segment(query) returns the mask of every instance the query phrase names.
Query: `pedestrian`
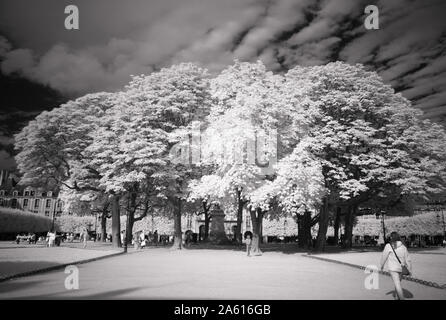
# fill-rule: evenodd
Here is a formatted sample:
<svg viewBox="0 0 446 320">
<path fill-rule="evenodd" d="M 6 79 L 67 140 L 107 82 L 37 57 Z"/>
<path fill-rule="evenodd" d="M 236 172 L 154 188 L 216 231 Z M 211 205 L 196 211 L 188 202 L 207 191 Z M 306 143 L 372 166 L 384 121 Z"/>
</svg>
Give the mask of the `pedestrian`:
<svg viewBox="0 0 446 320">
<path fill-rule="evenodd" d="M 34 233 L 32 234 L 31 235 L 29 239 L 30 243 L 35 244 L 36 242 L 36 234 Z"/>
<path fill-rule="evenodd" d="M 158 232 L 159 231 L 155 230 L 153 235 L 154 239 L 154 242 L 157 247 L 158 244 Z"/>
<path fill-rule="evenodd" d="M 121 240 L 121 244 L 124 245 L 125 245 L 126 239 L 126 233 L 124 229 L 122 232 L 121 230 L 121 236 L 120 234 Z"/>
<path fill-rule="evenodd" d="M 396 294 L 396 298 L 400 300 L 404 300 L 404 296 L 403 291 L 401 284 L 402 275 L 411 275 L 412 265 L 411 260 L 407 249 L 405 245 L 403 244 L 399 235 L 397 232 L 392 232 L 390 235 L 390 242 L 386 244 L 382 253 L 381 258 L 381 270 L 383 270 L 387 262 L 387 268 L 391 276 L 394 283 Z"/>
<path fill-rule="evenodd" d="M 55 245 L 55 241 L 56 235 L 55 231 L 50 231 L 48 234 L 48 245 L 49 247 L 53 247 Z"/>
<path fill-rule="evenodd" d="M 134 249 L 137 250 L 141 249 L 140 248 L 140 244 L 139 240 L 140 240 L 139 236 L 139 232 L 135 232 L 132 236 L 132 245 L 134 245 Z"/>
<path fill-rule="evenodd" d="M 247 234 L 245 240 L 246 244 L 246 248 L 247 256 L 250 256 L 252 245 L 252 241 L 251 234 Z"/>
<path fill-rule="evenodd" d="M 141 231 L 140 236 L 140 243 L 142 248 L 144 248 L 146 245 L 146 238 L 144 232 L 145 231 Z"/>
<path fill-rule="evenodd" d="M 88 230 L 85 228 L 82 233 L 81 235 L 81 239 L 83 242 L 83 248 L 85 249 L 87 247 L 88 235 Z"/>
</svg>

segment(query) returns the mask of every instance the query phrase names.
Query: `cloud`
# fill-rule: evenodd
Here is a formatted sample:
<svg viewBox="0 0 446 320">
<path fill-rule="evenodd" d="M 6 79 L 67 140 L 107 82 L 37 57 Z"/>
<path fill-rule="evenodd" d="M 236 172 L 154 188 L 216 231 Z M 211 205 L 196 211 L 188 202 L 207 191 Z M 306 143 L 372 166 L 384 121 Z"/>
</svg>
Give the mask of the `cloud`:
<svg viewBox="0 0 446 320">
<path fill-rule="evenodd" d="M 197 58 L 196 52 L 207 48 L 212 56 L 201 53 L 198 58 L 210 57 L 207 60 L 223 61 L 227 65 L 234 57 L 223 58 L 218 50 L 211 51 L 213 45 L 218 43 L 223 36 L 227 35 L 226 42 L 219 42 L 229 50 L 238 32 L 250 27 L 250 16 L 256 18 L 261 8 L 248 0 L 242 4 L 235 0 L 231 0 L 225 3 L 215 0 L 205 1 L 188 0 L 181 4 L 171 0 L 161 4 L 145 4 L 148 11 L 154 9 L 161 14 L 157 16 L 151 13 L 152 19 L 139 26 L 124 38 L 111 38 L 102 44 L 95 44 L 85 39 L 87 45 L 76 47 L 63 42 L 58 42 L 52 45 L 40 55 L 31 49 L 23 48 L 7 51 L 0 66 L 2 72 L 6 74 L 16 73 L 32 80 L 49 86 L 67 95 L 77 95 L 97 90 L 115 90 L 129 81 L 132 74 L 150 73 L 155 68 L 159 68 L 180 60 Z M 119 21 L 125 20 L 132 24 L 131 17 L 119 17 Z M 80 15 L 90 3 L 84 3 L 84 7 L 79 7 Z M 214 30 L 210 39 L 208 30 Z M 131 16 L 136 13 L 131 10 Z M 83 25 L 93 23 L 89 21 Z M 85 38 L 90 38 L 86 33 Z M 72 41 L 79 46 L 77 41 Z"/>
<path fill-rule="evenodd" d="M 28 112 L 9 108 L 11 109 L 2 110 L 0 113 L 0 145 L 2 144 L 4 145 L 12 143 L 12 135 L 18 131 L 23 125 L 36 116 L 39 112 L 34 111 Z"/>
<path fill-rule="evenodd" d="M 305 21 L 304 9 L 312 2 L 308 1 L 302 1 L 298 2 L 291 0 L 282 0 L 271 3 L 272 4 L 265 8 L 264 12 L 260 14 L 260 20 L 246 35 L 243 40 L 234 52 L 234 57 L 241 59 L 250 59 L 258 54 L 259 50 L 264 48 L 274 41 L 276 37 L 283 33 L 293 29 L 297 25 L 302 25 Z"/>
<path fill-rule="evenodd" d="M 14 158 L 7 152 L 3 150 L 0 150 L 0 167 L 3 169 L 9 170 L 13 170 L 16 166 L 16 164 Z"/>
<path fill-rule="evenodd" d="M 354 63 L 360 62 L 377 71 L 383 79 L 436 119 L 444 118 L 446 101 L 444 76 L 446 72 L 446 20 L 443 16 L 446 11 L 446 3 L 442 0 L 413 1 L 409 0 L 391 0 L 373 1 L 380 9 L 380 30 L 366 30 L 363 25 L 365 7 L 372 2 L 363 0 L 256 0 L 212 0 L 152 1 L 134 0 L 131 5 L 117 0 L 77 1 L 81 16 L 80 31 L 68 32 L 49 13 L 56 3 L 44 0 L 30 6 L 46 18 L 39 20 L 26 12 L 28 24 L 12 28 L 18 17 L 21 0 L 5 0 L 10 14 L 0 13 L 0 27 L 13 36 L 14 49 L 6 38 L 0 37 L 0 67 L 3 73 L 22 75 L 32 80 L 49 86 L 69 96 L 76 96 L 93 91 L 118 89 L 128 82 L 131 74 L 149 73 L 161 67 L 184 61 L 197 62 L 217 72 L 237 58 L 246 61 L 262 60 L 271 70 L 284 71 L 297 65 L 316 65 L 338 60 Z M 32 25 L 39 22 L 41 27 L 34 32 Z M 63 10 L 63 6 L 58 4 L 56 10 Z"/>
<path fill-rule="evenodd" d="M 330 37 L 320 41 L 316 41 L 303 44 L 294 49 L 286 47 L 279 49 L 280 55 L 284 60 L 284 64 L 288 66 L 300 65 L 305 66 L 319 65 L 327 63 L 331 61 L 331 57 L 334 51 L 333 48 L 337 46 L 341 39 L 337 37 Z"/>
<path fill-rule="evenodd" d="M 16 49 L 4 53 L 3 58 L 4 60 L 1 65 L 2 72 L 6 74 L 17 72 L 23 72 L 25 76 L 29 77 L 32 75 L 31 70 L 34 66 L 34 62 L 33 55 L 32 51 L 28 49 Z"/>
<path fill-rule="evenodd" d="M 0 59 L 3 59 L 7 52 L 8 53 L 12 48 L 12 46 L 8 40 L 4 37 L 0 35 Z"/>
</svg>

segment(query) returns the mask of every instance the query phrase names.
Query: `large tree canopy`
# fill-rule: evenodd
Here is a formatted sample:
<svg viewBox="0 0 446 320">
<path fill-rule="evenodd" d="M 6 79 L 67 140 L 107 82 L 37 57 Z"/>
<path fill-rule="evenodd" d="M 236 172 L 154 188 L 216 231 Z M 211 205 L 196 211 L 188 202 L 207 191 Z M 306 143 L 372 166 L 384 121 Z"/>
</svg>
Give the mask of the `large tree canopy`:
<svg viewBox="0 0 446 320">
<path fill-rule="evenodd" d="M 272 74 L 261 62 L 249 63 L 237 61 L 213 78 L 206 70 L 190 63 L 179 64 L 148 75 L 135 76 L 123 90 L 115 93 L 99 93 L 87 95 L 37 117 L 16 136 L 17 160 L 23 183 L 64 188 L 67 199 L 102 199 L 104 208 L 111 202 L 115 222 L 114 237 L 119 229 L 119 208 L 124 207 L 127 214 L 127 239 L 131 238 L 134 220 L 142 219 L 155 205 L 174 215 L 175 247 L 181 248 L 181 218 L 186 200 L 197 205 L 197 212 L 204 212 L 208 225 L 211 218 L 208 213 L 210 201 L 223 201 L 233 197 L 237 212 L 237 239 L 241 241 L 241 223 L 243 210 L 248 210 L 252 221 L 255 250 L 258 246 L 264 217 L 294 216 L 299 224 L 299 232 L 308 235 L 311 227 L 318 222 L 317 249 L 323 250 L 329 218 L 333 215 L 344 214 L 347 246 L 350 241 L 354 218 L 360 207 L 377 206 L 390 209 L 416 197 L 428 198 L 445 190 L 446 172 L 446 133 L 442 127 L 422 119 L 422 112 L 411 107 L 410 102 L 397 93 L 374 72 L 367 71 L 363 66 L 337 62 L 321 66 L 296 67 L 285 74 Z"/>
<path fill-rule="evenodd" d="M 445 133 L 440 127 L 420 118 L 421 112 L 411 107 L 409 102 L 382 81 L 376 73 L 367 71 L 360 65 L 353 66 L 341 62 L 320 66 L 303 68 L 298 67 L 288 72 L 286 76 L 288 82 L 293 86 L 306 89 L 297 91 L 296 97 L 304 108 L 297 111 L 299 119 L 304 111 L 310 124 L 304 138 L 299 143 L 306 143 L 306 149 L 321 163 L 325 184 L 329 191 L 328 206 L 348 206 L 349 215 L 346 225 L 346 239 L 351 238 L 352 219 L 359 205 L 376 197 L 397 198 L 410 194 L 424 195 L 444 190 L 445 148 L 443 149 Z M 327 224 L 328 214 L 323 214 L 319 222 L 319 229 Z M 325 238 L 325 231 L 320 234 L 319 248 L 322 249 Z"/>
</svg>

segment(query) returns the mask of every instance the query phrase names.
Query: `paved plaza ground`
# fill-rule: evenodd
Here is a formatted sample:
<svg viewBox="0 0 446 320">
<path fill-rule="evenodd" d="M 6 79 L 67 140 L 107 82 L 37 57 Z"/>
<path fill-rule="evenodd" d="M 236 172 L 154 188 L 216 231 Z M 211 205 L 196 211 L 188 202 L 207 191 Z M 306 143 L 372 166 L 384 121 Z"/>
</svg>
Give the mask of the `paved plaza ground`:
<svg viewBox="0 0 446 320">
<path fill-rule="evenodd" d="M 421 250 L 410 250 L 410 256 L 413 266 L 413 272 L 412 277 L 436 283 L 440 285 L 446 285 L 446 248 L 438 248 L 425 249 Z M 320 254 L 316 256 L 363 266 L 374 265 L 379 267 L 381 252 L 371 252 L 352 251 L 343 253 Z"/>
<path fill-rule="evenodd" d="M 110 255 L 122 251 L 120 250 L 113 250 L 110 245 L 103 245 L 92 242 L 88 242 L 88 249 L 82 249 L 82 244 L 78 243 L 74 243 L 64 244 L 60 247 L 55 247 L 49 248 L 42 244 L 33 245 L 25 244 L 16 244 L 9 242 L 0 242 L 0 279 L 10 276 L 65 264 L 74 263 L 78 261 L 93 259 Z"/>
<path fill-rule="evenodd" d="M 307 258 L 304 253 L 287 250 L 268 250 L 260 257 L 247 257 L 241 249 L 228 250 L 204 249 L 188 249 L 175 252 L 164 247 L 145 249 L 141 251 L 107 258 L 79 265 L 79 290 L 66 290 L 64 284 L 67 275 L 63 269 L 0 282 L 0 299 L 167 299 L 337 299 L 393 299 L 393 285 L 389 276 L 380 275 L 378 291 L 365 289 L 364 282 L 367 275 L 362 270 L 339 264 Z M 410 299 L 446 299 L 446 290 L 434 288 L 413 282 L 403 281 L 406 297 Z M 62 248 L 34 248 L 43 252 L 50 250 L 79 250 L 91 253 L 101 251 L 92 249 Z M 414 259 L 415 266 L 422 260 Z M 426 257 L 433 256 L 426 253 Z M 21 248 L 15 252 L 25 249 Z"/>
</svg>

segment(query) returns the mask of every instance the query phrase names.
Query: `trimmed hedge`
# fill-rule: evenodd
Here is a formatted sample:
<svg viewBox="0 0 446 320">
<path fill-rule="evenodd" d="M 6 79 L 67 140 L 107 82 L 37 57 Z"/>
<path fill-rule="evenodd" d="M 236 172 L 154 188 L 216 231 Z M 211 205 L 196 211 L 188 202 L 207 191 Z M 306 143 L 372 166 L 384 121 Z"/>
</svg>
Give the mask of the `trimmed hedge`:
<svg viewBox="0 0 446 320">
<path fill-rule="evenodd" d="M 51 218 L 33 213 L 20 210 L 8 208 L 0 208 L 0 233 L 30 233 L 38 233 L 47 232 L 51 229 L 52 225 L 52 220 Z M 56 223 L 55 225 L 56 230 L 58 229 Z"/>
<path fill-rule="evenodd" d="M 159 235 L 173 235 L 174 227 L 173 220 L 167 217 L 163 216 L 155 216 L 152 221 L 152 216 L 147 216 L 140 220 L 135 222 L 133 228 L 133 232 L 141 231 L 145 231 L 146 233 L 152 231 L 157 230 Z M 125 230 L 126 226 L 126 216 L 124 215 L 120 217 L 121 226 L 121 230 Z M 187 229 L 186 219 L 183 215 L 182 220 L 182 230 L 184 233 Z M 111 234 L 111 219 L 107 219 L 107 232 Z M 98 232 L 100 232 L 100 221 L 98 221 Z"/>
<path fill-rule="evenodd" d="M 63 215 L 56 218 L 56 222 L 61 232 L 78 233 L 82 232 L 84 228 L 88 228 L 89 224 L 91 226 L 90 230 L 94 230 L 95 220 L 95 216 L 77 216 L 67 215 Z M 100 226 L 100 222 L 98 220 L 97 225 L 99 230 Z"/>
<path fill-rule="evenodd" d="M 90 226 L 90 230 L 94 231 L 95 221 L 95 216 L 85 216 L 63 215 L 56 218 L 55 224 L 57 224 L 61 232 L 79 233 L 86 227 Z M 133 230 L 134 232 L 143 230 L 146 232 L 153 230 L 158 230 L 158 234 L 164 234 L 169 235 L 173 234 L 173 220 L 165 217 L 159 216 L 154 217 L 152 226 L 152 220 L 150 216 L 144 218 L 141 220 L 134 223 Z M 126 216 L 122 215 L 120 218 L 121 230 L 125 230 L 126 226 Z M 111 233 L 111 226 L 112 222 L 111 219 L 107 219 L 107 233 Z M 99 234 L 101 231 L 101 222 L 99 218 L 96 223 L 96 229 Z M 185 231 L 186 225 L 186 219 L 182 218 L 182 230 Z"/>
<path fill-rule="evenodd" d="M 279 219 L 271 219 L 273 220 L 266 219 L 262 222 L 263 226 L 262 232 L 263 236 L 285 236 L 289 237 L 293 236 L 297 236 L 298 232 L 298 226 L 294 218 L 287 217 L 287 218 L 282 217 Z"/>
<path fill-rule="evenodd" d="M 427 212 L 425 213 L 419 214 L 412 216 L 400 216 L 398 217 L 386 216 L 385 221 L 386 233 L 388 234 L 394 230 L 403 236 L 417 235 L 428 236 L 439 236 L 443 234 L 443 230 L 442 223 L 438 221 L 437 216 L 438 212 Z M 373 217 L 370 219 L 358 219 L 358 223 L 353 227 L 353 235 L 357 235 L 362 236 L 366 235 L 371 236 L 378 236 L 382 231 L 382 224 L 381 219 L 377 219 Z M 334 232 L 332 227 L 329 227 L 327 235 L 332 236 Z"/>
</svg>

